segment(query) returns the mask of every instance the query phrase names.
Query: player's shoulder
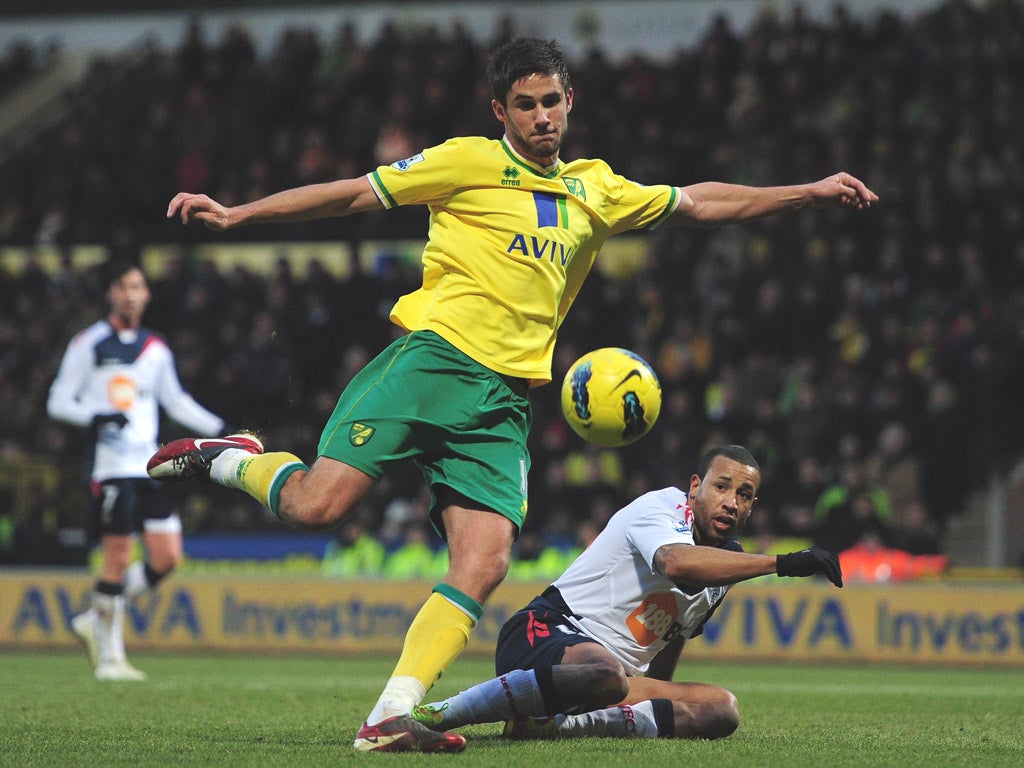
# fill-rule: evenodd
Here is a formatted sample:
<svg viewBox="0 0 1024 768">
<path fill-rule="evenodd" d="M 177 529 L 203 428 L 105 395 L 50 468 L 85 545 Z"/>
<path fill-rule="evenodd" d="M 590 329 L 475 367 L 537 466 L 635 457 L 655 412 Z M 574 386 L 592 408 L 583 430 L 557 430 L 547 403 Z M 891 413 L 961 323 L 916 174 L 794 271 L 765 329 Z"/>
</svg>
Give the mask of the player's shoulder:
<svg viewBox="0 0 1024 768">
<path fill-rule="evenodd" d="M 143 327 L 139 329 L 139 340 L 145 350 L 159 350 L 170 354 L 171 352 L 169 345 L 166 339 L 162 334 L 147 327 Z"/>
<path fill-rule="evenodd" d="M 585 178 L 592 183 L 611 184 L 619 184 L 623 178 L 616 173 L 606 161 L 600 158 L 577 158 L 565 163 L 560 170 L 560 176 L 567 177 Z"/>
<path fill-rule="evenodd" d="M 644 499 L 650 504 L 664 507 L 672 510 L 685 508 L 687 501 L 687 496 L 685 492 L 678 488 L 673 486 L 669 486 L 664 488 L 652 490 L 644 494 L 639 498 Z"/>
<path fill-rule="evenodd" d="M 101 319 L 80 330 L 73 336 L 71 341 L 72 345 L 85 345 L 92 346 L 109 337 L 114 335 L 114 331 L 109 322 L 105 319 Z"/>
<path fill-rule="evenodd" d="M 559 169 L 559 176 L 576 197 L 593 204 L 602 200 L 615 200 L 621 197 L 623 186 L 631 183 L 628 179 L 616 173 L 605 160 L 598 158 L 579 158 L 566 163 Z"/>
<path fill-rule="evenodd" d="M 588 158 L 575 158 L 569 161 L 565 161 L 562 168 L 563 172 L 581 172 L 586 171 L 614 175 L 615 173 L 607 161 L 598 157 Z"/>
<path fill-rule="evenodd" d="M 441 146 L 446 146 L 464 149 L 470 151 L 491 151 L 500 150 L 501 141 L 481 136 L 458 136 L 447 139 Z"/>
<path fill-rule="evenodd" d="M 462 155 L 468 157 L 480 156 L 489 157 L 502 152 L 500 141 L 479 136 L 461 136 L 450 138 L 440 144 L 424 149 L 421 154 L 413 157 L 423 157 L 429 159 L 435 156 L 441 156 Z"/>
<path fill-rule="evenodd" d="M 473 136 L 451 138 L 439 144 L 428 147 L 411 156 L 380 167 L 370 175 L 378 177 L 385 177 L 390 180 L 407 175 L 434 175 L 440 173 L 447 174 L 453 171 L 460 174 L 482 164 L 493 163 L 497 153 L 501 153 L 500 142 L 482 137 Z"/>
<path fill-rule="evenodd" d="M 633 518 L 658 516 L 673 517 L 682 517 L 687 503 L 686 493 L 672 486 L 660 489 L 652 490 L 637 497 L 617 513 L 625 517 Z"/>
</svg>

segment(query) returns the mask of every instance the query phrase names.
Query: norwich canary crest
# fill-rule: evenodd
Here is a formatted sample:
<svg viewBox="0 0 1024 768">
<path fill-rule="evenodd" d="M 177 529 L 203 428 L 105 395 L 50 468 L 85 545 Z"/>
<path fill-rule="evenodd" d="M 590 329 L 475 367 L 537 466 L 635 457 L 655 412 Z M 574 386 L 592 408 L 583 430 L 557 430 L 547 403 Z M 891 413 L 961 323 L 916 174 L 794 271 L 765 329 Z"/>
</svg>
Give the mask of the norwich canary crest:
<svg viewBox="0 0 1024 768">
<path fill-rule="evenodd" d="M 366 444 L 372 437 L 376 428 L 360 423 L 355 423 L 350 427 L 349 440 L 353 446 L 361 446 Z"/>
</svg>

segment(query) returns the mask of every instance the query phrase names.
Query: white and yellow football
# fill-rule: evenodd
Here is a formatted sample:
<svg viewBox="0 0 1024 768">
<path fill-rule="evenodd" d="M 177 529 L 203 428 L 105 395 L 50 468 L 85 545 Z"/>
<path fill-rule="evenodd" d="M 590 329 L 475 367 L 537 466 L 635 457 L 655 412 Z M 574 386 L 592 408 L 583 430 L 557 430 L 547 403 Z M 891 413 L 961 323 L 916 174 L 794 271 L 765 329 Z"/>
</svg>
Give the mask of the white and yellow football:
<svg viewBox="0 0 1024 768">
<path fill-rule="evenodd" d="M 613 347 L 593 350 L 579 358 L 568 370 L 562 383 L 561 403 L 564 416 L 573 431 L 589 442 L 604 447 L 620 447 L 634 442 L 649 432 L 659 416 L 661 407 L 661 388 L 657 376 L 645 360 L 629 350 Z"/>
</svg>

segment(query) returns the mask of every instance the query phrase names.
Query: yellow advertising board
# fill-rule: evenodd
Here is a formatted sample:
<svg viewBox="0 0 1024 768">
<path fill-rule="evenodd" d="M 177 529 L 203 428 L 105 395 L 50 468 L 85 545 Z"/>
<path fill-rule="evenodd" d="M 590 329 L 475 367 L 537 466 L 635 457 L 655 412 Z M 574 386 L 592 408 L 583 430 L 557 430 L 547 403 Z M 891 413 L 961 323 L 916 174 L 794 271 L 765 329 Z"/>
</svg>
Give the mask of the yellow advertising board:
<svg viewBox="0 0 1024 768">
<path fill-rule="evenodd" d="M 703 637 L 690 641 L 684 656 L 736 660 L 841 661 L 1024 666 L 1024 588 L 1017 585 L 950 585 L 939 582 L 915 585 L 865 586 L 849 585 L 841 591 L 822 584 L 771 580 L 737 585 L 705 626 Z M 136 602 L 128 613 L 127 644 L 134 649 L 196 649 L 256 652 L 397 653 L 413 616 L 432 589 L 430 582 L 347 582 L 315 578 L 224 578 L 191 576 L 175 578 L 157 592 Z M 85 607 L 93 578 L 83 571 L 0 570 L 0 647 L 63 648 L 75 645 L 69 619 Z M 495 592 L 470 642 L 469 652 L 490 655 L 502 622 L 546 585 L 506 583 Z"/>
</svg>

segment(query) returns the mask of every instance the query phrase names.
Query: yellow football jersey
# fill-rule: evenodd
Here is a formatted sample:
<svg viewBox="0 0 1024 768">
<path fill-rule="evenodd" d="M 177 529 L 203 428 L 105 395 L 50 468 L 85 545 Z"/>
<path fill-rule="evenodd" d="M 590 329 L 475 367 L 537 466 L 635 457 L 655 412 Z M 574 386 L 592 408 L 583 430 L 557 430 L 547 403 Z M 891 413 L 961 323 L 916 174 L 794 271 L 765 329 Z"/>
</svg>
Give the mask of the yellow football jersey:
<svg viewBox="0 0 1024 768">
<path fill-rule="evenodd" d="M 639 228 L 654 228 L 674 210 L 680 193 L 674 186 L 644 186 L 614 174 L 605 161 L 585 159 L 559 164 L 546 171 L 517 154 L 508 141 L 462 136 L 369 174 L 370 182 L 385 208 L 424 203 L 430 210 L 428 241 L 423 253 L 423 287 L 400 298 L 390 313 L 392 321 L 406 330 L 432 330 L 478 362 L 502 374 L 529 379 L 534 386 L 549 382 L 556 334 L 605 240 L 611 235 Z"/>
</svg>

